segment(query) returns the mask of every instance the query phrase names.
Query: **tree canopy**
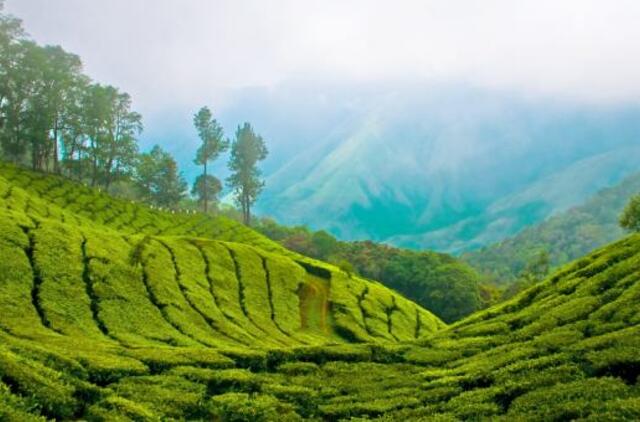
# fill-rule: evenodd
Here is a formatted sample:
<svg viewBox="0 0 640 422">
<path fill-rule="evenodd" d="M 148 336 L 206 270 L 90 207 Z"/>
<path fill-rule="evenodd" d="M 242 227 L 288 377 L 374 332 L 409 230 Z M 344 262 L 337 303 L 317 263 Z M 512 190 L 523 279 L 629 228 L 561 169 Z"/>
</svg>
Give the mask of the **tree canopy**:
<svg viewBox="0 0 640 422">
<path fill-rule="evenodd" d="M 222 184 L 219 179 L 212 175 L 206 175 L 202 174 L 197 176 L 194 183 L 190 194 L 195 197 L 200 204 L 204 203 L 205 199 L 211 202 L 215 208 L 217 207 L 218 201 L 218 196 L 222 190 Z"/>
<path fill-rule="evenodd" d="M 232 173 L 227 179 L 227 181 L 233 190 L 235 201 L 241 208 L 245 224 L 250 224 L 250 220 L 251 216 L 250 211 L 251 207 L 264 187 L 264 182 L 261 178 L 261 172 L 257 165 L 258 162 L 264 160 L 268 153 L 265 143 L 261 136 L 257 135 L 249 123 L 245 123 L 237 128 L 235 136 L 231 146 L 231 156 L 228 166 Z"/>
<path fill-rule="evenodd" d="M 207 167 L 208 163 L 214 161 L 220 154 L 228 149 L 230 143 L 224 137 L 223 129 L 219 123 L 213 117 L 212 113 L 208 107 L 202 107 L 194 117 L 194 125 L 202 142 L 196 153 L 195 164 L 203 166 L 202 178 L 198 179 L 202 186 L 197 188 L 194 184 L 194 190 L 201 195 L 199 199 L 203 206 L 204 212 L 207 212 L 210 190 L 207 186 L 209 180 L 207 172 Z"/>
<path fill-rule="evenodd" d="M 622 228 L 628 231 L 633 232 L 640 232 L 640 195 L 634 195 L 629 201 L 623 211 L 619 221 Z"/>
<path fill-rule="evenodd" d="M 176 207 L 179 202 L 185 195 L 187 189 L 187 185 L 178 170 L 177 163 L 170 154 L 164 151 L 156 144 L 150 152 L 141 154 L 139 160 L 134 176 L 134 179 L 140 189 L 142 198 L 148 202 L 159 206 L 172 208 Z"/>
<path fill-rule="evenodd" d="M 137 137 L 142 132 L 142 115 L 132 110 L 131 97 L 112 86 L 93 83 L 84 73 L 80 58 L 58 46 L 40 46 L 27 37 L 19 20 L 5 14 L 0 14 L 0 144 L 4 158 L 18 164 L 28 164 L 35 170 L 64 173 L 77 179 L 108 188 L 114 182 L 132 173 L 138 152 Z"/>
</svg>

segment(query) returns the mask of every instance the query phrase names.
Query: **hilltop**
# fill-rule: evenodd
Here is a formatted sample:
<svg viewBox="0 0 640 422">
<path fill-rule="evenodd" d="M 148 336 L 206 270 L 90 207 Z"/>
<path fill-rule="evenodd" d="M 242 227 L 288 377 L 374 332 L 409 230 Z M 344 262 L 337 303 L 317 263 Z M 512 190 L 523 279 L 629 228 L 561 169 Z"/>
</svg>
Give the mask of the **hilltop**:
<svg viewBox="0 0 640 422">
<path fill-rule="evenodd" d="M 639 361 L 640 284 L 636 276 L 640 258 L 640 236 L 631 236 L 568 265 L 550 277 L 507 302 L 471 316 L 449 327 L 425 310 L 376 283 L 350 276 L 333 266 L 295 254 L 231 220 L 191 214 L 170 213 L 113 198 L 59 178 L 3 166 L 0 170 L 0 248 L 3 258 L 0 263 L 0 418 L 11 420 L 72 419 L 107 420 L 213 419 L 232 420 L 334 420 L 364 417 L 397 420 L 433 419 L 446 420 L 489 418 L 506 420 L 629 419 L 640 418 Z"/>
</svg>

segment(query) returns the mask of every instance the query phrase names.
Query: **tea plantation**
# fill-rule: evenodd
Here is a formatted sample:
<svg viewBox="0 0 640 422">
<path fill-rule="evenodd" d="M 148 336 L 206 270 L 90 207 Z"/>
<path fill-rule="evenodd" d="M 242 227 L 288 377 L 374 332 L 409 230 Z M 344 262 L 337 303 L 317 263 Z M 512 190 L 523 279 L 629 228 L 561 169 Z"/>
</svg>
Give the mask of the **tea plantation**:
<svg viewBox="0 0 640 422">
<path fill-rule="evenodd" d="M 383 420 L 640 420 L 640 236 L 631 236 L 566 266 L 546 280 L 505 303 L 473 315 L 448 327 L 432 314 L 376 282 L 352 276 L 332 266 L 286 250 L 244 226 L 224 218 L 164 211 L 117 199 L 67 180 L 2 165 L 0 169 L 0 420 L 212 420 L 235 421 L 376 419 Z"/>
</svg>

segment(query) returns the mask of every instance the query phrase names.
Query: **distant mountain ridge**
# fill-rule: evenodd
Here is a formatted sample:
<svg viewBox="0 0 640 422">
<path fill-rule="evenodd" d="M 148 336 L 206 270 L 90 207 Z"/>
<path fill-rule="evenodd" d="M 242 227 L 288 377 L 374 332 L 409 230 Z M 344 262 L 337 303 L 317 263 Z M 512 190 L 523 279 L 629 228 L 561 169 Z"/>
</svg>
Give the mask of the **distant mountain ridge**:
<svg viewBox="0 0 640 422">
<path fill-rule="evenodd" d="M 513 280 L 540 251 L 548 251 L 552 266 L 558 266 L 584 255 L 599 247 L 622 237 L 624 233 L 618 223 L 619 216 L 631 196 L 640 193 L 640 173 L 634 173 L 615 186 L 601 190 L 582 204 L 555 215 L 538 224 L 527 228 L 514 236 L 472 252 L 463 254 L 461 258 L 483 273 L 501 283 Z"/>
<path fill-rule="evenodd" d="M 532 225 L 559 214 L 579 204 L 601 189 L 616 185 L 627 175 L 639 169 L 640 147 L 630 147 L 597 155 L 577 162 L 560 171 L 544 178 L 532 184 L 524 190 L 500 199 L 493 203 L 480 215 L 465 219 L 451 226 L 421 235 L 398 236 L 391 238 L 388 242 L 408 247 L 418 248 L 426 244 L 437 250 L 445 250 L 455 253 L 464 252 L 497 242 L 514 235 Z M 601 245 L 618 238 L 605 238 Z M 587 253 L 590 249 L 577 254 L 573 258 Z"/>
<path fill-rule="evenodd" d="M 384 92 L 362 94 L 350 109 L 345 106 L 343 119 L 324 131 L 317 129 L 317 138 L 267 174 L 265 190 L 256 207 L 258 214 L 272 216 L 286 225 L 304 224 L 316 229 L 325 229 L 344 240 L 369 239 L 402 247 L 457 253 L 475 249 L 515 234 L 523 228 L 580 203 L 600 189 L 617 183 L 626 176 L 640 169 L 640 148 L 636 147 L 640 134 L 640 109 L 632 106 L 605 108 L 547 103 L 465 88 L 433 91 L 400 87 L 394 95 Z M 348 100 L 336 96 L 337 107 Z"/>
</svg>

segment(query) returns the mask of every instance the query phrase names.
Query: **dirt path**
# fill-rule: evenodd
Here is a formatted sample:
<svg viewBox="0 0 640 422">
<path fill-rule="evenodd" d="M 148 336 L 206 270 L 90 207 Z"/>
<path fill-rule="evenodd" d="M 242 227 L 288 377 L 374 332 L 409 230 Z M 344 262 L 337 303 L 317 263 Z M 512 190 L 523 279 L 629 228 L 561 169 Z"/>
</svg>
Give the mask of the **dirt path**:
<svg viewBox="0 0 640 422">
<path fill-rule="evenodd" d="M 329 281 L 324 279 L 307 273 L 305 283 L 300 289 L 299 293 L 300 303 L 300 313 L 302 329 L 325 334 L 329 334 L 332 331 L 329 322 Z"/>
</svg>

